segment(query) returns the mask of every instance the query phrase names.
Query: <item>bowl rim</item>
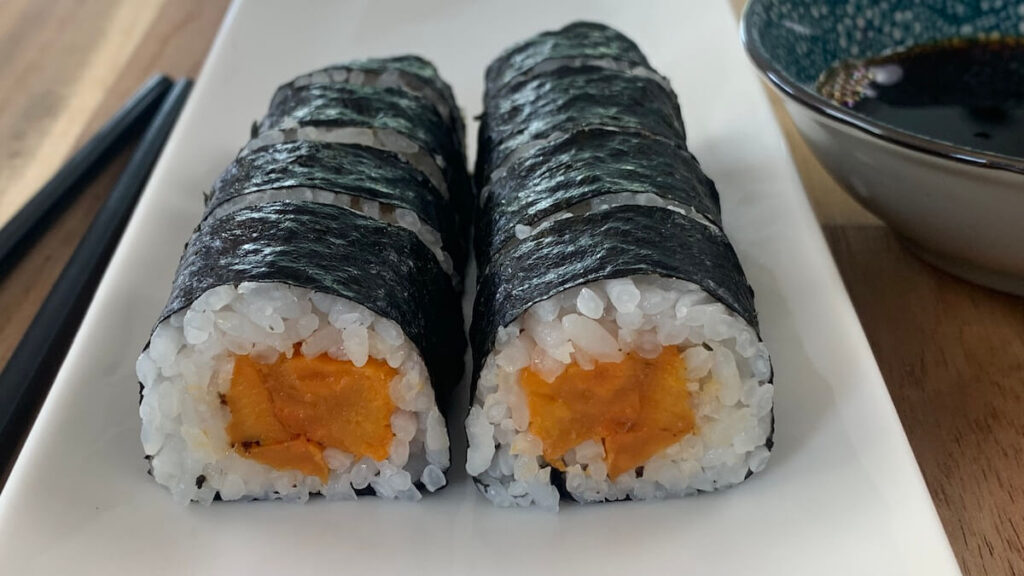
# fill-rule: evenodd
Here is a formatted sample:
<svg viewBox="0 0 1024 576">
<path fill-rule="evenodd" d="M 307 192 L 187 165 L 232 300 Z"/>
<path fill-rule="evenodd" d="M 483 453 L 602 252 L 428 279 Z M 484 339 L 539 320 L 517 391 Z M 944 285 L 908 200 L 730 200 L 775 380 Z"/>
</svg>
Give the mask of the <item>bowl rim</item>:
<svg viewBox="0 0 1024 576">
<path fill-rule="evenodd" d="M 828 100 L 787 77 L 760 48 L 759 42 L 754 42 L 750 20 L 751 6 L 765 0 L 749 0 L 744 7 L 740 19 L 739 34 L 741 42 L 748 56 L 769 82 L 778 90 L 795 102 L 817 113 L 893 144 L 938 157 L 983 168 L 1024 174 L 1024 159 L 1001 154 L 982 151 L 952 144 L 899 129 L 874 120 Z"/>
</svg>

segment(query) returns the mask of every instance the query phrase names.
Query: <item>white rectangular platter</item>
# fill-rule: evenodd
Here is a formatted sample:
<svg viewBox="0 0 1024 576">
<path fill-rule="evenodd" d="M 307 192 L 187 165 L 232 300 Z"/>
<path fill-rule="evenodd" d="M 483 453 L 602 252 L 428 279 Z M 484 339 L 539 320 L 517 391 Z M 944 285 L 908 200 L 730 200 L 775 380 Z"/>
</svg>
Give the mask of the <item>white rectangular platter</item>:
<svg viewBox="0 0 1024 576">
<path fill-rule="evenodd" d="M 883 381 L 806 198 L 765 94 L 738 43 L 735 19 L 725 0 L 592 1 L 252 1 L 238 2 L 230 9 L 190 100 L 164 152 L 0 500 L 0 571 L 6 574 L 474 574 L 628 574 L 943 575 L 960 573 Z M 148 476 L 139 439 L 138 390 L 133 364 L 167 295 L 181 248 L 202 211 L 202 194 L 245 142 L 251 122 L 262 115 L 276 86 L 302 72 L 345 59 L 412 52 L 431 58 L 454 88 L 468 120 L 480 113 L 484 67 L 504 48 L 532 34 L 583 18 L 613 24 L 637 41 L 655 67 L 670 78 L 680 96 L 690 147 L 720 189 L 727 228 L 756 293 L 763 333 L 774 358 L 777 382 L 775 452 L 766 470 L 735 489 L 675 501 L 582 506 L 566 504 L 559 513 L 496 509 L 474 491 L 457 456 L 450 487 L 413 505 L 367 498 L 348 503 L 217 503 L 211 506 L 180 506 Z M 462 429 L 462 414 L 448 419 L 456 436 Z"/>
</svg>

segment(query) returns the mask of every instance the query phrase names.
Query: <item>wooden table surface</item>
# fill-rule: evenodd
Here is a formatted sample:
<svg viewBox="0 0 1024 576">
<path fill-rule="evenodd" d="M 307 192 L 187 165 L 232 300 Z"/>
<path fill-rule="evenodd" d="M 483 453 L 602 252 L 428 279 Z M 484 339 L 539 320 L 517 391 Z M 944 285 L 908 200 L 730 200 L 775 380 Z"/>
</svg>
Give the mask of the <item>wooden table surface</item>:
<svg viewBox="0 0 1024 576">
<path fill-rule="evenodd" d="M 773 95 L 773 101 L 795 161 L 895 403 L 963 572 L 970 575 L 1024 575 L 1024 300 L 964 283 L 911 257 L 891 231 L 847 197 L 816 162 Z M 152 73 L 196 76 L 229 1 L 225 0 L 2 0 L 0 8 L 0 116 L 0 222 L 10 217 L 87 137 Z M 0 363 L 5 362 L 127 159 L 124 154 L 69 207 L 52 228 L 0 282 Z M 730 0 L 737 8 L 744 0 Z"/>
</svg>

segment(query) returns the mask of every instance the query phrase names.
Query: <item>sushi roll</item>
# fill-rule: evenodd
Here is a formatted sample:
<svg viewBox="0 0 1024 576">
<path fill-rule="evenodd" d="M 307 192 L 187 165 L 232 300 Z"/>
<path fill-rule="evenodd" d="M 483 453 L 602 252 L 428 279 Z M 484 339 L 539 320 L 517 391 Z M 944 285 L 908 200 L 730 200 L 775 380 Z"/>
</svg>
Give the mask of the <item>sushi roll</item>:
<svg viewBox="0 0 1024 576">
<path fill-rule="evenodd" d="M 521 239 L 555 220 L 627 203 L 640 203 L 670 208 L 720 228 L 721 216 L 717 192 L 692 155 L 684 148 L 671 141 L 636 132 L 592 126 L 567 133 L 544 143 L 531 145 L 531 152 L 511 164 L 506 175 L 490 182 L 477 217 L 475 241 L 479 269 L 486 269 L 488 258 L 514 239 Z"/>
<path fill-rule="evenodd" d="M 238 209 L 201 226 L 187 245 L 166 307 L 136 368 L 142 385 L 142 440 L 155 479 L 183 501 L 283 498 L 302 501 L 311 493 L 322 493 L 330 499 L 354 498 L 357 492 L 411 500 L 442 486 L 450 460 L 445 420 L 440 411 L 461 375 L 461 357 L 451 353 L 464 348 L 459 301 L 448 276 L 415 233 L 326 203 L 274 202 Z"/>
<path fill-rule="evenodd" d="M 465 127 L 451 87 L 441 78 L 433 65 L 423 58 L 413 55 L 404 55 L 384 59 L 378 58 L 353 61 L 328 67 L 306 74 L 295 79 L 294 84 L 298 85 L 324 83 L 346 83 L 370 86 L 398 88 L 423 97 L 434 105 L 458 140 L 460 149 L 464 150 L 464 139 Z"/>
<path fill-rule="evenodd" d="M 612 28 L 598 23 L 586 22 L 574 22 L 556 31 L 541 33 L 507 50 L 488 67 L 485 79 L 488 87 L 507 85 L 513 78 L 542 73 L 557 68 L 587 64 L 660 77 L 650 66 L 644 54 L 632 40 Z"/>
<path fill-rule="evenodd" d="M 587 126 L 601 126 L 607 129 L 627 130 L 658 136 L 674 143 L 681 143 L 686 139 L 676 96 L 660 83 L 649 78 L 592 65 L 556 67 L 547 73 L 512 79 L 509 84 L 487 89 L 476 168 L 480 185 L 486 186 L 490 180 L 500 176 L 508 164 L 548 140 Z"/>
<path fill-rule="evenodd" d="M 475 230 L 479 275 L 470 336 L 474 358 L 466 469 L 486 497 L 499 506 L 537 506 L 556 510 L 562 498 L 588 502 L 656 499 L 718 489 L 736 484 L 765 467 L 772 445 L 774 388 L 769 354 L 760 337 L 753 293 L 723 229 L 717 189 L 688 150 L 676 96 L 629 39 L 599 24 L 579 23 L 535 37 L 501 55 L 488 69 L 476 178 L 482 185 Z"/>
<path fill-rule="evenodd" d="M 268 144 L 297 140 L 359 144 L 394 153 L 426 176 L 445 200 L 451 203 L 459 220 L 468 222 L 472 211 L 472 188 L 468 176 L 461 136 L 456 135 L 456 126 L 445 120 L 434 104 L 424 97 L 401 88 L 371 86 L 347 82 L 310 83 L 293 81 L 278 88 L 271 102 L 268 113 L 254 129 L 253 137 L 242 151 L 241 156 Z"/>
<path fill-rule="evenodd" d="M 460 297 L 467 219 L 460 217 L 442 183 L 468 181 L 461 155 L 461 120 L 446 85 L 408 79 L 424 75 L 425 61 L 404 56 L 389 70 L 389 60 L 364 61 L 336 70 L 368 70 L 371 62 L 380 82 L 403 80 L 401 87 L 379 87 L 352 72 L 343 77 L 297 80 L 277 96 L 261 126 L 275 126 L 257 134 L 223 173 L 206 197 L 206 209 L 182 256 L 169 299 L 136 366 L 141 388 L 142 443 L 153 477 L 181 502 L 224 500 L 278 499 L 303 502 L 313 493 L 341 501 L 369 495 L 413 501 L 446 485 L 450 458 L 445 414 L 454 387 L 461 380 L 465 345 Z M 324 138 L 315 120 L 303 129 L 284 128 L 296 118 L 320 118 L 301 102 L 335 119 L 329 130 L 366 126 L 390 135 L 379 139 Z M 409 147 L 394 143 L 418 141 L 445 160 L 433 166 L 444 170 L 441 184 L 414 162 Z M 450 102 L 443 117 L 434 104 Z M 371 90 L 381 92 L 375 104 L 367 98 Z"/>
<path fill-rule="evenodd" d="M 393 153 L 362 145 L 299 140 L 263 146 L 235 159 L 216 182 L 207 203 L 205 219 L 215 218 L 245 206 L 277 200 L 307 200 L 334 204 L 354 210 L 373 218 L 411 230 L 431 249 L 446 272 L 452 276 L 453 283 L 461 289 L 460 276 L 465 264 L 466 252 L 463 233 L 459 228 L 453 213 L 440 193 L 424 175 Z"/>
</svg>

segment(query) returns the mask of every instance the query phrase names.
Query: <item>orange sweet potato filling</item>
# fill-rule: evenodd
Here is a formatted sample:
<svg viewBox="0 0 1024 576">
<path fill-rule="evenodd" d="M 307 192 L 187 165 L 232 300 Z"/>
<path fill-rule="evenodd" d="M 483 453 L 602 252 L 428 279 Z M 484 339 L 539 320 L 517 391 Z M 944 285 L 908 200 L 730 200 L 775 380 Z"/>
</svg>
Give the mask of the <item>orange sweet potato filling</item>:
<svg viewBox="0 0 1024 576">
<path fill-rule="evenodd" d="M 676 347 L 669 347 L 653 360 L 629 354 L 619 363 L 598 363 L 591 371 L 572 364 L 550 384 L 528 368 L 522 373 L 521 384 L 526 396 L 530 415 L 529 431 L 542 441 L 544 458 L 556 468 L 564 470 L 563 455 L 587 439 L 603 442 L 609 477 L 614 478 L 641 465 L 657 453 L 683 438 L 695 429 L 695 417 L 689 403 L 689 395 L 683 375 L 685 364 Z"/>
<path fill-rule="evenodd" d="M 323 447 L 303 437 L 299 437 L 294 440 L 276 444 L 253 446 L 243 449 L 241 453 L 248 458 L 264 463 L 277 469 L 290 470 L 297 470 L 306 475 L 320 477 L 321 481 L 326 482 L 329 474 L 329 470 L 323 457 Z"/>
<path fill-rule="evenodd" d="M 327 480 L 329 471 L 323 457 L 324 447 L 332 447 L 360 457 L 367 456 L 379 461 L 387 458 L 393 435 L 390 425 L 390 418 L 395 408 L 389 393 L 389 382 L 398 373 L 384 362 L 370 358 L 362 368 L 324 355 L 309 359 L 297 353 L 290 358 L 282 357 L 273 364 L 258 363 L 247 356 L 236 356 L 229 391 L 223 396 L 232 416 L 225 430 L 232 445 L 240 454 L 278 469 L 292 469 Z"/>
</svg>

